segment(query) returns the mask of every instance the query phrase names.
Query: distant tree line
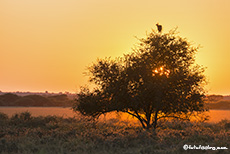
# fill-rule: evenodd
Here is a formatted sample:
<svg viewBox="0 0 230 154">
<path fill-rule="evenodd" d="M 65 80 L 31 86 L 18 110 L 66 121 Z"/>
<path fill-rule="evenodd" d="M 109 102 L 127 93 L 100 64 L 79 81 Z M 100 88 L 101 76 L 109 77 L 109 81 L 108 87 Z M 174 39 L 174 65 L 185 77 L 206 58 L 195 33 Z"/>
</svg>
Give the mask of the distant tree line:
<svg viewBox="0 0 230 154">
<path fill-rule="evenodd" d="M 226 110 L 230 110 L 230 101 L 228 100 L 221 100 L 223 101 L 219 101 L 214 103 L 207 103 L 208 108 L 211 109 Z"/>
<path fill-rule="evenodd" d="M 0 106 L 34 106 L 51 107 L 68 107 L 72 106 L 72 100 L 68 98 L 69 97 L 65 94 L 58 95 L 52 96 L 47 96 L 47 97 L 39 95 L 35 95 L 19 96 L 15 94 L 9 93 L 5 93 L 7 94 L 0 95 Z"/>
<path fill-rule="evenodd" d="M 208 95 L 207 97 L 206 95 L 206 100 L 209 102 L 217 102 L 223 99 L 225 97 L 221 95 Z"/>
</svg>

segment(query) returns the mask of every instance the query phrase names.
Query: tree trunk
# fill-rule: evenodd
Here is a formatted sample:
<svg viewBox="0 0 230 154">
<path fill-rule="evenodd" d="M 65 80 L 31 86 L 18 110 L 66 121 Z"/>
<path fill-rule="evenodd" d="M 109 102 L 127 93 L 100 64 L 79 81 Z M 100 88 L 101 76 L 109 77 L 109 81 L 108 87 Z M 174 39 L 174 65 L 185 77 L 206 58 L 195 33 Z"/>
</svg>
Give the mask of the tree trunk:
<svg viewBox="0 0 230 154">
<path fill-rule="evenodd" d="M 146 124 L 146 129 L 150 129 L 151 127 L 151 114 L 150 113 L 146 113 L 146 121 L 147 119 Z"/>
<path fill-rule="evenodd" d="M 157 118 L 159 110 L 158 112 L 158 109 L 155 113 L 154 120 L 154 128 L 155 130 L 157 126 L 157 122 L 158 118 Z"/>
</svg>

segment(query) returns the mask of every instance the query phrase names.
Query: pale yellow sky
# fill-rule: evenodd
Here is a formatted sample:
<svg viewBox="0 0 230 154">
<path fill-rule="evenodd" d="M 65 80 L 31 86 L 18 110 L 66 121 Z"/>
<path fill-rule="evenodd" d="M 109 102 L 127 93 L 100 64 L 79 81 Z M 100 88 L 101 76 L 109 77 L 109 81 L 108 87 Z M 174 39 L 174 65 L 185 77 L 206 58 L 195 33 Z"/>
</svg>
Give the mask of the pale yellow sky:
<svg viewBox="0 0 230 154">
<path fill-rule="evenodd" d="M 161 1 L 149 0 L 66 0 L 0 0 L 0 91 L 46 91 L 54 92 L 65 91 L 76 92 L 79 87 L 87 83 L 88 78 L 83 75 L 87 66 L 96 61 L 98 57 L 102 58 L 106 56 L 116 57 L 132 51 L 131 49 L 137 41 L 134 36 L 141 38 L 145 36 L 146 32 L 150 32 L 157 22 L 163 25 L 163 32 L 167 32 L 171 29 L 178 27 L 179 35 L 187 38 L 196 45 L 201 45 L 202 47 L 197 55 L 197 63 L 207 67 L 206 73 L 210 84 L 206 87 L 210 94 L 230 94 L 230 0 L 228 0 L 163 0 Z"/>
</svg>

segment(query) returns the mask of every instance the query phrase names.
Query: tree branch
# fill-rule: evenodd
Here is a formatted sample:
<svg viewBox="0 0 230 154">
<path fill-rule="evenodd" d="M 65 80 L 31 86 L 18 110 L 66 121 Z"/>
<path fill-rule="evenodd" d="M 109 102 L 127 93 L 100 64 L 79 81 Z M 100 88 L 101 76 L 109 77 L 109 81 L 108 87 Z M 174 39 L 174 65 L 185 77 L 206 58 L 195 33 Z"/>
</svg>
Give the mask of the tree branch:
<svg viewBox="0 0 230 154">
<path fill-rule="evenodd" d="M 136 115 L 128 111 L 122 111 L 125 112 L 137 118 L 141 123 L 144 129 L 145 128 L 146 128 L 145 124 L 143 122 L 144 119 L 140 117 L 138 113 L 135 111 Z"/>
<path fill-rule="evenodd" d="M 148 122 L 144 119 L 144 118 L 139 115 L 137 111 L 135 111 L 136 115 L 146 123 Z"/>
</svg>

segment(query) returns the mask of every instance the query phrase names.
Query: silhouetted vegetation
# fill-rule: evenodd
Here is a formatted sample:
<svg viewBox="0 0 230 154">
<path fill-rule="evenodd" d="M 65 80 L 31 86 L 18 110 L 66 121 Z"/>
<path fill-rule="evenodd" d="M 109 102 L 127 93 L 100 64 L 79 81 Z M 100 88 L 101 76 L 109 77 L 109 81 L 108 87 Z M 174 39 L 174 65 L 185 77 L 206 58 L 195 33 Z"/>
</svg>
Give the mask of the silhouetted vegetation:
<svg viewBox="0 0 230 154">
<path fill-rule="evenodd" d="M 217 101 L 219 102 L 211 103 L 207 103 L 207 105 L 209 108 L 210 109 L 217 109 L 226 110 L 230 110 L 230 101 Z"/>
<path fill-rule="evenodd" d="M 71 107 L 72 105 L 72 101 L 74 100 L 69 99 L 65 94 L 53 96 L 44 96 L 36 95 L 18 96 L 14 94 L 8 93 L 6 94 L 0 95 L 0 106 L 41 106 L 45 107 L 52 106 L 67 107 Z"/>
<path fill-rule="evenodd" d="M 15 101 L 17 101 L 20 97 L 14 94 L 8 93 L 7 93 L 3 95 L 0 95 L 0 102 L 1 104 L 0 105 L 3 106 L 9 106 L 7 105 L 11 106 Z"/>
<path fill-rule="evenodd" d="M 73 118 L 65 118 L 53 116 L 41 117 L 34 117 L 28 112 L 16 114 L 9 118 L 6 114 L 0 113 L 0 153 L 4 154 L 5 153 L 13 154 L 18 153 L 30 153 L 64 154 L 64 153 L 73 154 L 79 153 L 86 154 L 90 153 L 97 154 L 107 153 L 114 154 L 121 154 L 125 153 L 140 154 L 157 153 L 161 154 L 170 153 L 202 153 L 206 152 L 215 153 L 228 153 L 228 150 L 219 150 L 215 151 L 209 150 L 191 150 L 183 151 L 183 145 L 185 144 L 211 146 L 218 147 L 230 147 L 230 121 L 224 120 L 216 124 L 204 123 L 197 123 L 177 121 L 159 122 L 162 127 L 156 130 L 144 130 L 140 125 L 132 125 L 127 121 L 120 121 L 116 119 L 112 119 L 108 121 L 100 121 L 96 123 L 85 117 L 80 116 Z"/>
<path fill-rule="evenodd" d="M 91 91 L 87 88 L 82 88 L 77 101 L 73 108 L 76 111 L 80 111 L 83 115 L 97 117 L 108 112 L 115 111 L 128 113 L 138 119 L 144 128 L 148 129 L 157 127 L 157 121 L 166 118 L 175 118 L 183 120 L 189 120 L 192 116 L 200 114 L 206 110 L 204 106 L 204 96 L 205 98 L 203 87 L 205 83 L 204 69 L 195 63 L 195 55 L 198 49 L 198 48 L 192 46 L 186 39 L 179 36 L 174 31 L 164 34 L 160 33 L 161 29 L 158 24 L 158 32 L 153 31 L 144 39 L 140 39 L 139 46 L 135 49 L 133 53 L 125 55 L 114 60 L 110 58 L 100 59 L 87 70 L 89 70 L 90 82 L 94 83 L 97 87 Z"/>
<path fill-rule="evenodd" d="M 212 103 L 213 102 L 217 102 L 223 99 L 225 97 L 221 95 L 209 95 L 207 96 L 206 97 L 207 102 Z"/>
<path fill-rule="evenodd" d="M 229 96 L 215 95 L 207 95 L 205 99 L 206 105 L 209 109 L 213 109 L 226 110 L 230 110 L 230 103 Z"/>
</svg>

